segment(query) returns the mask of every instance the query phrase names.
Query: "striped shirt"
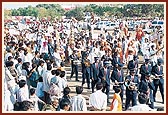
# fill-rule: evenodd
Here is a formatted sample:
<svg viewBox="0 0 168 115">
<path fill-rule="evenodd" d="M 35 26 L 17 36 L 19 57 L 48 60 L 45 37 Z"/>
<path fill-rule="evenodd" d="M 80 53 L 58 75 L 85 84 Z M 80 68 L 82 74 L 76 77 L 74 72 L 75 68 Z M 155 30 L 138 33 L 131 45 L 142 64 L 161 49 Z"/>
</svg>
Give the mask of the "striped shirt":
<svg viewBox="0 0 168 115">
<path fill-rule="evenodd" d="M 86 100 L 81 94 L 79 94 L 77 95 L 73 97 L 72 96 L 71 103 L 71 110 L 74 111 L 87 111 Z"/>
</svg>

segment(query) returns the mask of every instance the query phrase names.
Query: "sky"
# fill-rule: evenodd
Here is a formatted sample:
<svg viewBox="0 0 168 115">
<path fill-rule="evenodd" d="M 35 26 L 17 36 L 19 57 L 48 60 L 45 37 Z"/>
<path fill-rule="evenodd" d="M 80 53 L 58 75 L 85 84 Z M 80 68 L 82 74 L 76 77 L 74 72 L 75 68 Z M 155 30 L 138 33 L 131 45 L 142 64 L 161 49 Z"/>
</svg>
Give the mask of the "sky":
<svg viewBox="0 0 168 115">
<path fill-rule="evenodd" d="M 6 9 L 17 9 L 21 7 L 22 8 L 26 7 L 30 5 L 33 7 L 34 7 L 40 3 L 33 3 L 27 2 L 23 3 L 22 1 L 22 3 L 20 2 L 18 3 L 3 3 L 3 8 Z M 60 5 L 64 8 L 67 7 L 65 8 L 70 7 L 71 7 L 74 5 L 72 4 L 62 4 Z"/>
<path fill-rule="evenodd" d="M 19 3 L 15 4 L 13 3 L 9 3 L 5 4 L 7 3 L 3 4 L 4 9 L 17 9 L 21 7 L 21 8 L 28 7 L 26 6 L 31 5 L 33 7 L 37 5 L 37 3 L 32 3 L 34 4 L 30 3 L 26 3 L 28 2 L 24 3 Z"/>
</svg>

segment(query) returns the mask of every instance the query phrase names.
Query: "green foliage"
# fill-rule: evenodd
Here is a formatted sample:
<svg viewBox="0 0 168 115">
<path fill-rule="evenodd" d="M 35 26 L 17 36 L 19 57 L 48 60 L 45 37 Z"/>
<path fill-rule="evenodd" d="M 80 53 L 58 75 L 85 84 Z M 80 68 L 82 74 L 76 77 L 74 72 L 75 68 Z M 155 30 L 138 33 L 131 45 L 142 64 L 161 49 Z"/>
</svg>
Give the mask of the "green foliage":
<svg viewBox="0 0 168 115">
<path fill-rule="evenodd" d="M 82 20 L 84 16 L 84 9 L 80 7 L 76 7 L 76 8 L 69 11 L 65 13 L 65 16 L 69 18 L 73 18 L 72 17 L 78 20 Z"/>
<path fill-rule="evenodd" d="M 91 12 L 95 15 L 99 16 L 100 17 L 110 17 L 108 18 L 115 16 L 119 18 L 124 17 L 131 17 L 135 16 L 140 17 L 156 17 L 154 16 L 163 17 L 164 15 L 164 5 L 162 4 L 127 4 L 123 5 L 119 4 L 113 5 L 114 4 L 108 5 L 89 4 L 88 5 L 82 6 L 77 6 L 76 8 L 65 12 L 65 10 L 58 4 L 38 4 L 40 5 L 36 5 L 36 7 L 29 6 L 25 8 L 14 9 L 9 11 L 5 11 L 4 15 L 6 16 L 4 17 L 11 16 L 33 16 L 41 18 L 46 17 L 50 17 L 52 20 L 57 17 L 57 18 L 65 15 L 66 16 L 70 18 L 73 17 L 77 19 L 78 20 L 82 20 L 84 17 L 85 12 Z M 120 6 L 122 7 L 119 7 Z"/>
</svg>

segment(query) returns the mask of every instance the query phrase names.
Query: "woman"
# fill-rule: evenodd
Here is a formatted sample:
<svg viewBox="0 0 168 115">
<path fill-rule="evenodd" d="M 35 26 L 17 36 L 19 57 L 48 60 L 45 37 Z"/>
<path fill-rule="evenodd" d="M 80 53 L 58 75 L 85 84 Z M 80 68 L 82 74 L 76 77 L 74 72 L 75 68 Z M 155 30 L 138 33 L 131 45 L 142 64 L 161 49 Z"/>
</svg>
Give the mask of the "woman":
<svg viewBox="0 0 168 115">
<path fill-rule="evenodd" d="M 115 88 L 115 94 L 114 94 L 112 102 L 110 107 L 110 111 L 122 111 L 122 103 L 121 98 L 119 94 L 120 94 L 121 90 L 120 88 Z"/>
</svg>

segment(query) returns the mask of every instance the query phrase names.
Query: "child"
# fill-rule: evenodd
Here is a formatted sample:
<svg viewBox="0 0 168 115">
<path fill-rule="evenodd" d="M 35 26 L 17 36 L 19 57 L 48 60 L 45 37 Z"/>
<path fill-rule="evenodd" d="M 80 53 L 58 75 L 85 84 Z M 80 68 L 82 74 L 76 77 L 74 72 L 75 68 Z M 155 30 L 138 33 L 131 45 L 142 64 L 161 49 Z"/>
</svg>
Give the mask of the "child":
<svg viewBox="0 0 168 115">
<path fill-rule="evenodd" d="M 110 111 L 122 111 L 122 103 L 121 98 L 119 94 L 120 94 L 121 90 L 120 88 L 115 88 L 115 94 L 114 94 L 112 102 L 110 107 Z"/>
<path fill-rule="evenodd" d="M 33 88 L 31 88 L 30 91 L 30 99 L 33 103 L 34 105 L 34 109 L 35 111 L 39 111 L 38 101 L 39 102 L 45 104 L 45 102 L 38 98 L 35 93 L 35 89 Z"/>
</svg>

